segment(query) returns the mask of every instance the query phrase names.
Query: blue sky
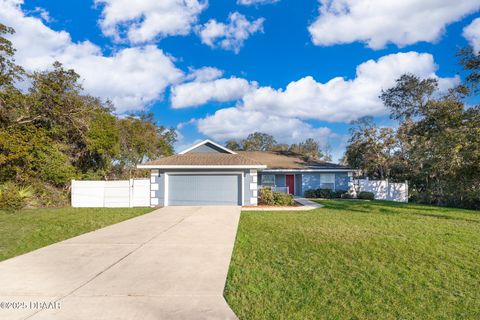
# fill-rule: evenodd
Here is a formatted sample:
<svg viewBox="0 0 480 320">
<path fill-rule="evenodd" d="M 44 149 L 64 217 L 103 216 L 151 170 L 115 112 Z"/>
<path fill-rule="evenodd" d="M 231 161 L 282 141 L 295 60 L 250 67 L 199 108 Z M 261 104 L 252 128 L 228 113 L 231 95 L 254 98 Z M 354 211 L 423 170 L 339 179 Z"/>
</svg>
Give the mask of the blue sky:
<svg viewBox="0 0 480 320">
<path fill-rule="evenodd" d="M 380 125 L 393 125 L 377 98 L 381 88 L 389 87 L 400 74 L 409 71 L 422 77 L 437 76 L 443 90 L 459 82 L 460 67 L 455 56 L 457 50 L 469 44 L 480 47 L 479 0 L 458 2 L 450 0 L 396 1 L 386 4 L 379 0 L 292 0 L 264 1 L 252 5 L 246 0 L 201 1 L 197 0 L 131 1 L 119 0 L 73 1 L 0 0 L 0 22 L 16 28 L 17 34 L 11 38 L 18 49 L 17 61 L 30 70 L 46 68 L 55 59 L 79 71 L 87 93 L 114 100 L 120 114 L 150 110 L 161 124 L 179 128 L 178 149 L 204 138 L 210 138 L 222 142 L 230 138 L 244 138 L 249 132 L 262 131 L 275 135 L 279 142 L 296 142 L 310 137 L 331 145 L 335 159 L 343 154 L 350 121 L 365 115 L 372 115 Z"/>
</svg>

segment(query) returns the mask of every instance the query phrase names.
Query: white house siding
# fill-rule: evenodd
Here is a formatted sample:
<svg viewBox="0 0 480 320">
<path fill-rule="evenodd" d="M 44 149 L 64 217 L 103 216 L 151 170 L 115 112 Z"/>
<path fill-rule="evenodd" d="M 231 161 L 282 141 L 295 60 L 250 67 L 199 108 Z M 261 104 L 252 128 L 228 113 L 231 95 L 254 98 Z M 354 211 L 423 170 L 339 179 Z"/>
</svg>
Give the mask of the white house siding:
<svg viewBox="0 0 480 320">
<path fill-rule="evenodd" d="M 257 205 L 258 201 L 258 174 L 256 170 L 249 170 L 244 173 L 244 205 L 249 206 L 249 205 L 253 206 Z"/>
<path fill-rule="evenodd" d="M 152 207 L 159 206 L 163 206 L 164 204 L 164 177 L 165 177 L 164 173 L 160 173 L 159 170 L 151 170 L 151 205 Z"/>
</svg>

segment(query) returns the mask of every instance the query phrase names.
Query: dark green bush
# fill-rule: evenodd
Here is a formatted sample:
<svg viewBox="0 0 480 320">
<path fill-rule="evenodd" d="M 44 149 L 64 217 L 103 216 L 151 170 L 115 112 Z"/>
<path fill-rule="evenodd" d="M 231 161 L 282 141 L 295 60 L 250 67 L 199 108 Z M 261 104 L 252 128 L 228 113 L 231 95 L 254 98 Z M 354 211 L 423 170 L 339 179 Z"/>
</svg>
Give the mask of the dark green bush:
<svg viewBox="0 0 480 320">
<path fill-rule="evenodd" d="M 345 190 L 337 190 L 332 193 L 332 198 L 337 199 L 342 198 L 342 195 L 348 192 Z"/>
<path fill-rule="evenodd" d="M 351 193 L 345 192 L 347 193 L 343 193 L 341 196 L 342 199 L 352 199 L 354 198 Z"/>
<path fill-rule="evenodd" d="M 27 187 L 20 187 L 13 183 L 10 182 L 3 185 L 0 190 L 0 209 L 8 211 L 15 211 L 19 210 L 23 208 L 28 204 L 28 200 L 32 194 L 31 189 Z"/>
<path fill-rule="evenodd" d="M 274 196 L 273 191 L 269 188 L 263 188 L 259 190 L 259 201 L 258 201 L 260 205 L 274 205 Z"/>
<path fill-rule="evenodd" d="M 305 191 L 304 196 L 308 198 L 318 198 L 331 199 L 333 196 L 333 191 L 330 189 L 311 189 Z"/>
<path fill-rule="evenodd" d="M 317 189 L 317 197 L 320 198 L 327 199 L 331 199 L 333 195 L 333 193 L 331 189 Z"/>
<path fill-rule="evenodd" d="M 294 199 L 292 195 L 278 192 L 273 192 L 274 204 L 274 205 L 283 206 L 293 206 L 294 204 Z"/>
<path fill-rule="evenodd" d="M 304 197 L 309 198 L 317 198 L 317 193 L 315 189 L 309 189 L 304 192 Z"/>
<path fill-rule="evenodd" d="M 370 192 L 362 191 L 358 194 L 358 199 L 369 200 L 374 200 L 374 193 Z"/>
</svg>

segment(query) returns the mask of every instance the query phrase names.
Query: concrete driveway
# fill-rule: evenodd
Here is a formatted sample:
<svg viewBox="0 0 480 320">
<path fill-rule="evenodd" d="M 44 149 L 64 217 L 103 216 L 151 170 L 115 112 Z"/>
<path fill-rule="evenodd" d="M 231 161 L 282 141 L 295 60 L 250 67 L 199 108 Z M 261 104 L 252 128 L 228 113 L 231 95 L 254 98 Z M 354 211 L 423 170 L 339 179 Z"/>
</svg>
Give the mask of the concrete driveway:
<svg viewBox="0 0 480 320">
<path fill-rule="evenodd" d="M 157 210 L 152 213 L 73 238 L 0 263 L 0 319 L 143 319 L 237 319 L 223 298 L 223 291 L 233 248 L 240 214 L 240 207 L 206 207 L 168 207 Z"/>
</svg>

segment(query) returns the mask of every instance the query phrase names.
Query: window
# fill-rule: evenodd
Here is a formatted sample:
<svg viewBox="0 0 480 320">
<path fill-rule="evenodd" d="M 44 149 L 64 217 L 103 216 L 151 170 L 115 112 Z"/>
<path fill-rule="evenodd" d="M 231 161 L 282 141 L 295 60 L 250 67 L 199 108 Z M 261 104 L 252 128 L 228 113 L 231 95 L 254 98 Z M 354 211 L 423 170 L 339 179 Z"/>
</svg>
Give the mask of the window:
<svg viewBox="0 0 480 320">
<path fill-rule="evenodd" d="M 335 188 L 335 174 L 333 173 L 329 173 L 327 174 L 320 174 L 320 188 L 325 189 L 329 189 L 334 190 Z"/>
<path fill-rule="evenodd" d="M 275 175 L 262 175 L 261 180 L 261 184 L 264 185 L 275 185 Z"/>
</svg>

